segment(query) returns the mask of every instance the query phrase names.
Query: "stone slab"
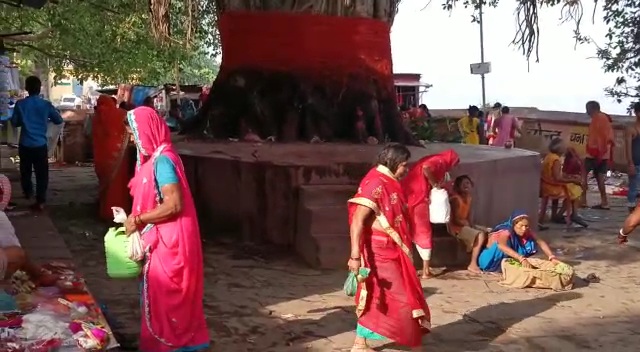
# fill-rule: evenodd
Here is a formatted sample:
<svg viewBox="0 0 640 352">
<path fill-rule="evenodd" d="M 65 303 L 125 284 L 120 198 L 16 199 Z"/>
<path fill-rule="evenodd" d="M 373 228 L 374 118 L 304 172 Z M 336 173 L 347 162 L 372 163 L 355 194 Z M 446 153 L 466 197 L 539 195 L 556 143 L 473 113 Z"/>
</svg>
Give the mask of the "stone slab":
<svg viewBox="0 0 640 352">
<path fill-rule="evenodd" d="M 58 233 L 54 225 L 48 216 L 44 215 L 37 215 L 28 213 L 24 214 L 9 215 L 11 221 L 22 246 L 31 258 L 40 263 L 63 260 L 71 261 L 72 257 L 62 238 Z"/>
</svg>

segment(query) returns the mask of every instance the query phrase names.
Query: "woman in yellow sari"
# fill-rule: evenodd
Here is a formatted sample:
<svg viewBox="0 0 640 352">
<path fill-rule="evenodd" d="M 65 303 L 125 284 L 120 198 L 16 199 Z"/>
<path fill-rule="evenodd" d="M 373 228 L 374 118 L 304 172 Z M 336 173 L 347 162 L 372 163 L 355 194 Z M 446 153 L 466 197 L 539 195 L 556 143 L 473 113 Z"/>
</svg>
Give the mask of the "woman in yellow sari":
<svg viewBox="0 0 640 352">
<path fill-rule="evenodd" d="M 480 143 L 479 131 L 478 131 L 480 122 L 479 117 L 480 109 L 476 106 L 469 106 L 467 115 L 461 118 L 458 122 L 458 128 L 461 134 L 463 144 L 479 145 Z"/>
<path fill-rule="evenodd" d="M 546 204 L 549 199 L 563 199 L 563 207 L 566 211 L 565 222 L 569 228 L 574 222 L 586 228 L 587 225 L 577 214 L 582 193 L 582 177 L 578 175 L 568 175 L 562 172 L 562 163 L 561 158 L 567 149 L 564 141 L 560 138 L 554 138 L 550 143 L 549 148 L 549 152 L 543 160 L 541 178 L 541 195 L 543 200 L 539 216 L 541 222 L 546 216 Z"/>
</svg>

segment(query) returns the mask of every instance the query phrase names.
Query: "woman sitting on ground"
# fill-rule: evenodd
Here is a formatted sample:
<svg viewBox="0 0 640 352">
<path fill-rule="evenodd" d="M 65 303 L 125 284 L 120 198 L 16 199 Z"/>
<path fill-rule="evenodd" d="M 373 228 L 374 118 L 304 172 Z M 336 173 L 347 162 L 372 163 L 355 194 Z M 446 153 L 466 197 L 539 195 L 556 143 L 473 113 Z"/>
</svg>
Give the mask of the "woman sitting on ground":
<svg viewBox="0 0 640 352">
<path fill-rule="evenodd" d="M 501 264 L 503 259 L 513 258 L 519 262 L 526 268 L 531 268 L 533 267 L 527 258 L 537 253 L 538 247 L 542 250 L 549 260 L 555 264 L 559 262 L 548 245 L 544 240 L 540 239 L 531 231 L 529 217 L 523 212 L 516 210 L 508 220 L 496 226 L 488 236 L 487 246 L 480 252 L 478 259 L 478 267 L 484 272 L 497 272 L 501 270 Z"/>
<path fill-rule="evenodd" d="M 541 197 L 549 199 L 563 199 L 563 209 L 565 209 L 565 221 L 568 228 L 574 222 L 584 227 L 588 226 L 577 214 L 577 210 L 580 206 L 580 199 L 583 192 L 582 185 L 582 177 L 579 175 L 568 175 L 562 172 L 561 156 L 565 154 L 566 150 L 566 146 L 564 142 L 561 138 L 554 138 L 549 145 L 549 152 L 543 160 L 541 178 Z M 541 207 L 539 217 L 542 223 L 546 215 L 546 207 Z"/>
<path fill-rule="evenodd" d="M 469 271 L 475 273 L 480 273 L 481 271 L 477 264 L 479 254 L 487 238 L 486 232 L 487 228 L 472 225 L 470 221 L 473 183 L 469 176 L 463 175 L 456 178 L 454 182 L 453 192 L 449 197 L 451 208 L 451 217 L 448 226 L 449 233 L 464 243 L 468 252 L 471 252 L 471 260 L 468 266 Z"/>
<path fill-rule="evenodd" d="M 567 147 L 564 157 L 564 161 L 562 165 L 562 173 L 572 178 L 580 177 L 582 179 L 585 172 L 584 164 L 575 148 L 571 147 Z M 557 199 L 552 202 L 552 214 L 551 218 L 553 222 L 564 223 L 564 215 L 566 210 L 563 206 L 558 212 L 558 201 Z M 580 198 L 580 206 L 582 207 L 586 206 L 586 194 L 585 185 L 582 183 L 583 192 Z"/>
</svg>

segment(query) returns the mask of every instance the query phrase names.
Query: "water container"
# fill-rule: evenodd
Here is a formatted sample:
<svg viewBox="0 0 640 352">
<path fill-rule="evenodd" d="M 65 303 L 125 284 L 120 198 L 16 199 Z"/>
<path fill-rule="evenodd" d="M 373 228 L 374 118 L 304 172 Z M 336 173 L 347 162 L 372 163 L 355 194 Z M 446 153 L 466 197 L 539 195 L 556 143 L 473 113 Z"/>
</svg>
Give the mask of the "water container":
<svg viewBox="0 0 640 352">
<path fill-rule="evenodd" d="M 109 277 L 117 279 L 127 279 L 136 278 L 140 275 L 142 266 L 140 262 L 134 261 L 128 258 L 129 246 L 129 237 L 126 236 L 124 227 L 117 228 L 113 227 L 108 230 L 108 231 L 104 238 L 105 250 L 107 273 Z"/>
</svg>

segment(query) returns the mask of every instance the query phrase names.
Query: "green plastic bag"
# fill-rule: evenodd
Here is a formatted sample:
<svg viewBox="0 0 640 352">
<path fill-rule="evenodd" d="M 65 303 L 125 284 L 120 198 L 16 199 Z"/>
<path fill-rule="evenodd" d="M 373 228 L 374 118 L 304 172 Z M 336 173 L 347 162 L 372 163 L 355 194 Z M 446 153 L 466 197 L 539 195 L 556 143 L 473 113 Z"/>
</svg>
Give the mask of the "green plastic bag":
<svg viewBox="0 0 640 352">
<path fill-rule="evenodd" d="M 349 272 L 348 276 L 344 284 L 343 289 L 346 295 L 350 297 L 354 297 L 356 295 L 358 282 L 363 281 L 369 276 L 370 272 L 370 268 L 360 268 L 357 276 L 353 272 Z"/>
<path fill-rule="evenodd" d="M 131 260 L 128 255 L 129 253 L 129 238 L 125 233 L 125 228 L 123 227 L 118 228 L 112 227 L 108 231 L 104 238 L 107 273 L 109 277 L 119 279 L 125 279 L 136 278 L 140 275 L 142 267 L 141 263 Z"/>
</svg>

